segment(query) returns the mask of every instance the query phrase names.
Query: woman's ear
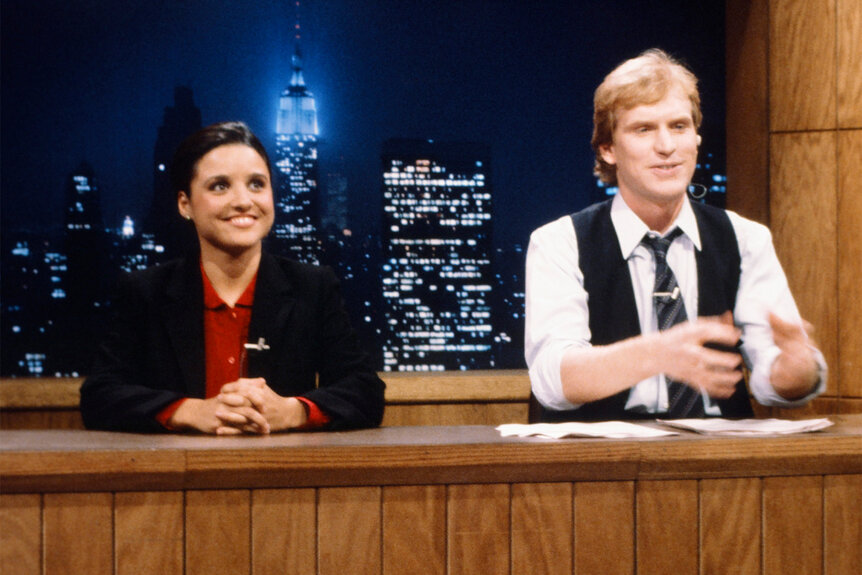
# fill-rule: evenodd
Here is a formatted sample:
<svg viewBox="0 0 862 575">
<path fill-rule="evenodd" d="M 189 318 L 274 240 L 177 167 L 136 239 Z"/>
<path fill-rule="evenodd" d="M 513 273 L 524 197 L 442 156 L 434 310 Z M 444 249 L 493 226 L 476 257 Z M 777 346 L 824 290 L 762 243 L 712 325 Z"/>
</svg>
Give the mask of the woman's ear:
<svg viewBox="0 0 862 575">
<path fill-rule="evenodd" d="M 177 195 L 177 200 L 178 212 L 183 218 L 187 220 L 191 220 L 190 201 L 188 196 L 185 192 L 181 191 Z"/>
</svg>

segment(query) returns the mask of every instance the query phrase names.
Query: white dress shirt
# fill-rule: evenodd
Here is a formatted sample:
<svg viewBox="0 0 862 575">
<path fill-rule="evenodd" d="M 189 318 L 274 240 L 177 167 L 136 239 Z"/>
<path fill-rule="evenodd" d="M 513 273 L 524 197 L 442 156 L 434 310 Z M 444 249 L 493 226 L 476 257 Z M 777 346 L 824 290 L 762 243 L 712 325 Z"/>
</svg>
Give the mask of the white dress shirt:
<svg viewBox="0 0 862 575">
<path fill-rule="evenodd" d="M 525 354 L 534 395 L 545 408 L 560 410 L 577 408 L 563 394 L 560 369 L 562 359 L 569 346 L 586 347 L 591 345 L 587 296 L 579 263 L 577 239 L 571 217 L 564 216 L 535 230 L 531 236 L 526 262 L 526 303 Z M 768 227 L 727 211 L 736 236 L 741 258 L 741 270 L 734 312 L 734 322 L 742 331 L 742 354 L 751 372 L 749 383 L 751 394 L 763 405 L 788 406 L 802 405 L 826 388 L 826 366 L 822 354 L 815 350 L 821 373 L 820 383 L 810 395 L 798 400 L 785 400 L 770 385 L 771 366 L 780 352 L 773 340 L 767 316 L 770 310 L 785 320 L 802 322 L 774 248 Z M 652 301 L 655 267 L 653 252 L 639 243 L 649 229 L 618 194 L 612 201 L 611 219 L 631 275 L 642 334 L 657 331 L 657 317 Z M 691 205 L 687 200 L 669 231 L 678 226 L 683 232 L 670 246 L 666 260 L 679 282 L 688 319 L 696 318 L 698 308 L 698 287 L 695 254 L 701 247 L 699 231 Z M 667 411 L 667 387 L 663 374 L 639 382 L 631 390 L 625 409 L 650 413 Z M 719 406 L 703 393 L 706 415 L 720 415 Z"/>
</svg>

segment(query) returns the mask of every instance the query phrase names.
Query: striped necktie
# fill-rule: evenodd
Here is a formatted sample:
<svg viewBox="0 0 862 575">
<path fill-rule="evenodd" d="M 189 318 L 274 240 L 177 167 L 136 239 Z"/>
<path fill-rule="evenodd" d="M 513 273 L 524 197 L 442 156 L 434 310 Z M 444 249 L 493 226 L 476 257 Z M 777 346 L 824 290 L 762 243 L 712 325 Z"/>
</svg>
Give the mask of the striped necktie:
<svg viewBox="0 0 862 575">
<path fill-rule="evenodd" d="M 677 280 L 667 263 L 667 252 L 673 240 L 682 234 L 682 229 L 676 228 L 665 237 L 645 235 L 640 243 L 652 250 L 655 257 L 655 280 L 653 294 L 653 300 L 660 330 L 664 330 L 688 320 Z M 702 417 L 705 412 L 700 392 L 682 383 L 666 378 L 669 402 L 667 418 L 679 418 Z"/>
</svg>

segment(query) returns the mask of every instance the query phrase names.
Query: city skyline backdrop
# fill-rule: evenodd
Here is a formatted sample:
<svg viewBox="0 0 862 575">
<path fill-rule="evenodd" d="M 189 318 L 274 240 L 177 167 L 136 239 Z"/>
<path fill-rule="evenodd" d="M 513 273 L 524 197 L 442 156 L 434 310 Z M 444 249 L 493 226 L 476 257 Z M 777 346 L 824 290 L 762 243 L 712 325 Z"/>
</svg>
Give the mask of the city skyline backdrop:
<svg viewBox="0 0 862 575">
<path fill-rule="evenodd" d="M 590 139 L 592 90 L 615 64 L 657 45 L 684 60 L 700 78 L 704 105 L 704 147 L 723 163 L 724 83 L 723 2 L 636 2 L 617 0 L 599 3 L 511 0 L 329 2 L 303 1 L 300 12 L 304 76 L 317 104 L 321 146 L 321 172 L 338 171 L 347 177 L 350 225 L 358 235 L 380 233 L 380 152 L 383 141 L 394 137 L 482 142 L 491 146 L 495 202 L 495 242 L 525 244 L 533 228 L 593 201 L 595 192 Z M 152 203 L 152 150 L 165 107 L 172 105 L 175 86 L 189 86 L 205 124 L 231 119 L 245 120 L 273 152 L 278 96 L 290 80 L 297 8 L 294 1 L 265 0 L 251 4 L 210 0 L 102 3 L 91 0 L 27 2 L 12 0 L 2 4 L 2 170 L 0 176 L 3 229 L 48 230 L 62 227 L 64 179 L 84 161 L 92 165 L 101 191 L 106 226 L 119 229 L 126 214 L 141 222 Z"/>
<path fill-rule="evenodd" d="M 705 118 L 698 181 L 718 190 L 708 200 L 724 205 L 723 5 L 711 12 L 668 1 L 646 5 L 612 1 L 597 7 L 568 2 L 510 0 L 371 3 L 260 1 L 240 11 L 230 1 L 198 0 L 142 6 L 121 2 L 105 6 L 86 0 L 63 4 L 48 0 L 34 13 L 15 0 L 2 6 L 2 218 L 4 374 L 81 374 L 108 312 L 110 287 L 120 269 L 138 269 L 176 255 L 190 239 L 182 229 L 164 177 L 171 148 L 195 127 L 229 119 L 246 121 L 269 149 L 279 209 L 269 247 L 276 253 L 333 266 L 342 278 L 345 298 L 364 344 L 382 369 L 426 370 L 523 366 L 523 257 L 531 229 L 606 196 L 591 173 L 593 154 L 590 146 L 592 91 L 611 67 L 655 45 L 682 59 L 701 79 Z M 66 336 L 71 329 L 82 335 L 73 346 Z M 278 115 L 286 107 L 300 111 L 298 117 Z"/>
</svg>

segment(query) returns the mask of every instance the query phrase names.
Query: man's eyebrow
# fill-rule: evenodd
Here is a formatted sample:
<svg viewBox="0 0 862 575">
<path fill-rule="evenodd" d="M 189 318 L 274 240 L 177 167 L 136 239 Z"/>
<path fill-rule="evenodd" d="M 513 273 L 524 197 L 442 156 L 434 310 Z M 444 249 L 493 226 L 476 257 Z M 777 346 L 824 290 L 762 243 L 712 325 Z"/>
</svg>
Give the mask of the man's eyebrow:
<svg viewBox="0 0 862 575">
<path fill-rule="evenodd" d="M 655 120 L 645 119 L 638 119 L 636 120 L 632 120 L 626 123 L 622 124 L 622 128 L 628 128 L 628 129 L 641 127 L 646 126 L 653 126 L 660 122 Z"/>
</svg>

